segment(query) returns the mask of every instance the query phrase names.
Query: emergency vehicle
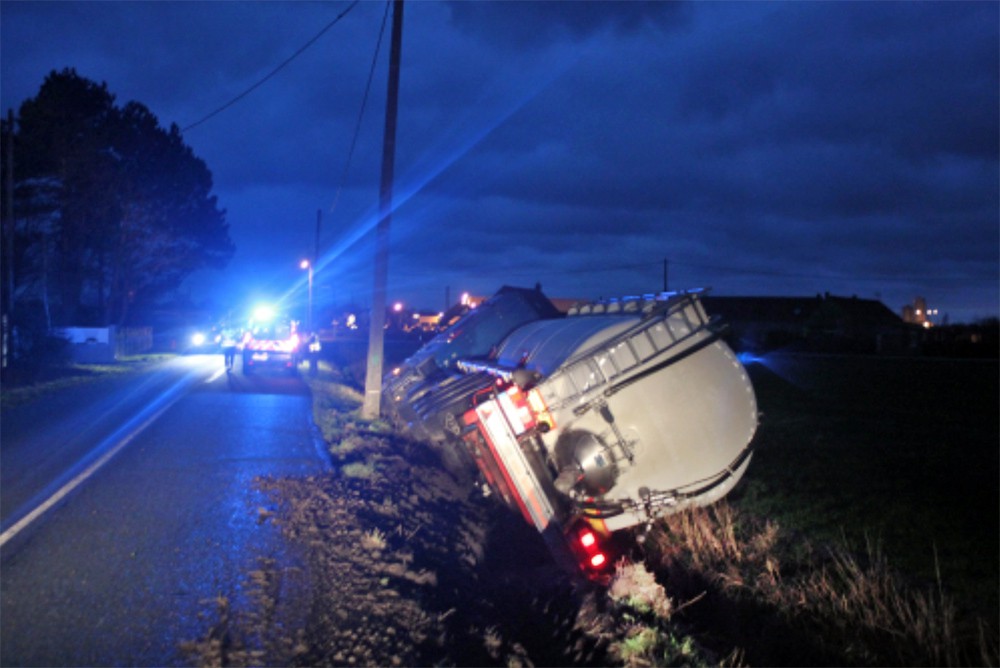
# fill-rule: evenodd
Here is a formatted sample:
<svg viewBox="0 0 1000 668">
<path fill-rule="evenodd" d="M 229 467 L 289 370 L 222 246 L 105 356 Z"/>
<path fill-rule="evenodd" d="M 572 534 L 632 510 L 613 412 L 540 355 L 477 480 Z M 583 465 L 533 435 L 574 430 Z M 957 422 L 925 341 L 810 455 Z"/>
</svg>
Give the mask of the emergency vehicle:
<svg viewBox="0 0 1000 668">
<path fill-rule="evenodd" d="M 294 375 L 297 371 L 301 344 L 296 322 L 276 315 L 269 308 L 257 308 L 242 338 L 242 353 L 243 373 L 248 375 L 260 369 L 269 368 L 282 369 Z"/>
<path fill-rule="evenodd" d="M 538 290 L 505 288 L 432 341 L 386 378 L 384 403 L 392 416 L 435 444 L 451 465 L 463 459 L 475 463 L 485 490 L 501 499 L 541 533 L 556 558 L 598 578 L 607 573 L 616 558 L 615 536 L 625 528 L 648 526 L 655 518 L 691 507 L 711 504 L 725 496 L 743 476 L 749 463 L 758 414 L 753 388 L 741 363 L 722 339 L 723 325 L 705 313 L 696 290 L 599 301 L 575 306 L 563 317 Z"/>
</svg>

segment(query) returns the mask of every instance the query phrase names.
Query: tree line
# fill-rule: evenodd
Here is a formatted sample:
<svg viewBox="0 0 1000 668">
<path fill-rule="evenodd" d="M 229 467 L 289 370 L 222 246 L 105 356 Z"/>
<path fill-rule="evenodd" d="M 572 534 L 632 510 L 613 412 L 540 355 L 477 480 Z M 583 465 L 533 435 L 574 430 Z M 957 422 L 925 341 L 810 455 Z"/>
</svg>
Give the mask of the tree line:
<svg viewBox="0 0 1000 668">
<path fill-rule="evenodd" d="M 149 108 L 134 100 L 119 106 L 106 84 L 87 80 L 70 68 L 48 74 L 36 96 L 23 102 L 15 116 L 12 109 L 2 123 L 2 224 L 3 258 L 2 297 L 5 331 L 39 332 L 62 326 L 128 325 L 143 309 L 165 298 L 194 270 L 224 267 L 234 252 L 224 211 L 213 194 L 212 173 L 184 142 L 176 124 L 164 129 Z"/>
</svg>

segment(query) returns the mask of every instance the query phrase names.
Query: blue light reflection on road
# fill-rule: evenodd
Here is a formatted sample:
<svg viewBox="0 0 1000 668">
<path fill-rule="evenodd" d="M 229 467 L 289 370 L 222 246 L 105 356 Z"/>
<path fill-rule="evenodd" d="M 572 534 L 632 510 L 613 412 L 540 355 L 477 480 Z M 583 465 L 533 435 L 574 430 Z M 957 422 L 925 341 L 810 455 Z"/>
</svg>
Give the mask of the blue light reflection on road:
<svg viewBox="0 0 1000 668">
<path fill-rule="evenodd" d="M 141 549 L 152 561 L 160 551 L 175 549 L 178 554 L 169 568 L 138 568 L 132 577 L 147 581 L 143 588 L 155 592 L 170 586 L 175 591 L 173 604 L 156 615 L 164 651 L 180 639 L 192 639 L 206 632 L 206 619 L 214 619 L 216 601 L 224 599 L 234 615 L 248 606 L 247 574 L 260 568 L 260 558 L 273 559 L 283 572 L 282 596 L 285 600 L 297 566 L 294 555 L 288 554 L 274 527 L 260 520 L 259 510 L 267 510 L 271 502 L 254 484 L 259 476 L 316 473 L 326 465 L 316 454 L 307 398 L 275 394 L 198 393 L 178 404 L 175 410 L 186 414 L 183 423 L 150 429 L 148 452 L 135 454 L 137 469 L 158 467 L 149 473 L 164 478 L 158 489 L 146 492 L 142 512 L 162 527 Z M 145 596 L 129 604 L 146 610 L 153 604 Z M 139 470 L 134 470 L 122 486 L 147 477 Z M 169 443 L 158 443 L 160 432 L 170 432 Z M 155 450 L 165 448 L 170 450 L 169 457 L 156 455 Z M 147 628 L 138 624 L 133 632 L 140 636 Z M 162 461 L 172 461 L 168 471 L 162 471 Z"/>
<path fill-rule="evenodd" d="M 121 445 L 142 430 L 153 419 L 181 397 L 191 385 L 204 377 L 204 366 L 192 358 L 180 358 L 173 366 L 184 368 L 183 374 L 171 383 L 170 378 L 176 374 L 171 371 L 159 371 L 142 380 L 138 385 L 128 387 L 110 396 L 91 408 L 89 419 L 91 424 L 100 423 L 137 397 L 148 397 L 148 403 L 140 404 L 137 411 L 112 433 L 99 442 L 85 454 L 16 509 L 3 519 L 1 545 L 10 538 L 12 529 L 28 516 L 62 491 L 76 480 L 93 465 L 109 454 L 114 454 Z M 166 387 L 159 389 L 166 382 Z"/>
<path fill-rule="evenodd" d="M 258 476 L 315 473 L 328 464 L 317 452 L 307 392 L 288 393 L 288 384 L 300 381 L 286 378 L 256 380 L 237 392 L 227 378 L 185 386 L 185 382 L 208 378 L 203 365 L 192 363 L 193 376 L 174 380 L 159 393 L 170 408 L 73 495 L 73 500 L 50 513 L 13 552 L 3 555 L 3 665 L 186 665 L 192 661 L 179 653 L 178 642 L 203 638 L 214 619 L 216 601 L 225 598 L 234 612 L 247 601 L 246 579 L 262 557 L 276 560 L 279 566 L 296 565 L 274 526 L 259 520 L 258 510 L 270 503 L 253 483 Z M 281 596 L 286 599 L 300 570 L 284 569 Z M 172 406 L 167 396 L 173 391 L 181 396 Z"/>
</svg>

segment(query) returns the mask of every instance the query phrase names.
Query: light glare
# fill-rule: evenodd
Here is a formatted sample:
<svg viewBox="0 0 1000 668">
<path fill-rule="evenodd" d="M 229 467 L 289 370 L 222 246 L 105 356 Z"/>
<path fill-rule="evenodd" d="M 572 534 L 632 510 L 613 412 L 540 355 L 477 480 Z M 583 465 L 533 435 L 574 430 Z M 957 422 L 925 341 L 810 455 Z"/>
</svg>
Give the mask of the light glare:
<svg viewBox="0 0 1000 668">
<path fill-rule="evenodd" d="M 254 318 L 259 321 L 264 322 L 271 321 L 274 317 L 275 312 L 272 306 L 265 304 L 261 304 L 256 307 L 254 311 Z"/>
</svg>

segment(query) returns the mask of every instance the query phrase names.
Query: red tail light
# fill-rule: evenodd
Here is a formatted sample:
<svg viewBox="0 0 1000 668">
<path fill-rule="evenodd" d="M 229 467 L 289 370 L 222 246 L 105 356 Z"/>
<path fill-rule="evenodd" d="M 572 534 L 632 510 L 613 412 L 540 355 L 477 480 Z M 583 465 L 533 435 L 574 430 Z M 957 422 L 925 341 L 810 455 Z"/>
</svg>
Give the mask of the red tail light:
<svg viewBox="0 0 1000 668">
<path fill-rule="evenodd" d="M 599 571 L 606 567 L 609 559 L 600 533 L 588 524 L 582 522 L 575 533 L 578 542 L 575 551 L 583 566 L 594 571 Z"/>
</svg>

